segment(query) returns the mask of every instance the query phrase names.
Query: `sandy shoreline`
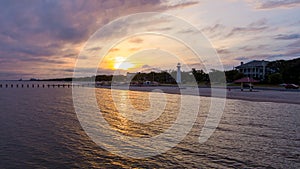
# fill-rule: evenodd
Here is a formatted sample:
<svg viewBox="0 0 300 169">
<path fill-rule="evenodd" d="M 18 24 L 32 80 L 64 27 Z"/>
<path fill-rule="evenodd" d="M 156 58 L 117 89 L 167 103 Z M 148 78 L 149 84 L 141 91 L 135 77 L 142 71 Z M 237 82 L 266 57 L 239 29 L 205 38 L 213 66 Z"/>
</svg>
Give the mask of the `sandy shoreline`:
<svg viewBox="0 0 300 169">
<path fill-rule="evenodd" d="M 251 92 L 250 93 L 247 89 L 242 92 L 240 89 L 236 88 L 230 89 L 231 90 L 225 89 L 215 88 L 216 94 L 212 97 L 219 97 L 223 98 L 223 95 L 220 95 L 217 93 L 226 91 L 226 98 L 229 99 L 234 99 L 251 101 L 260 102 L 272 102 L 281 103 L 300 104 L 300 92 L 296 91 L 280 91 L 270 90 L 256 89 Z M 139 91 L 150 92 L 154 90 L 160 90 L 164 92 L 164 93 L 173 94 L 180 94 L 180 91 L 178 87 L 164 86 L 144 86 L 140 87 L 136 86 L 131 86 L 128 90 L 135 91 Z M 192 92 L 195 90 L 187 88 L 180 89 L 183 90 L 185 94 L 191 95 L 195 95 L 207 97 L 211 97 L 211 89 L 209 88 L 198 88 L 199 92 L 199 94 L 195 93 Z M 116 88 L 123 90 L 127 90 L 127 88 L 125 87 L 119 86 Z M 109 88 L 111 87 L 105 86 L 99 86 L 99 88 Z"/>
</svg>

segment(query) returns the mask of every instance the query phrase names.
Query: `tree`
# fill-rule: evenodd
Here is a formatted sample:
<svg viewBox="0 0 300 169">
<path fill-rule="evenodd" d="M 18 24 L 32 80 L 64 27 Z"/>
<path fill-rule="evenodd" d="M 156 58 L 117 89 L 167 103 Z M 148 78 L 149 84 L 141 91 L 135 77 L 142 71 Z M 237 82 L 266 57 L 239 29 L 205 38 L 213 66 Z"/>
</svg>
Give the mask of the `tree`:
<svg viewBox="0 0 300 169">
<path fill-rule="evenodd" d="M 198 83 L 201 82 L 208 81 L 209 79 L 208 78 L 208 74 L 207 74 L 202 70 L 197 70 L 194 68 L 193 68 L 191 73 L 192 73 L 194 77 Z"/>
<path fill-rule="evenodd" d="M 229 82 L 233 82 L 233 81 L 241 78 L 244 77 L 244 74 L 240 72 L 237 70 L 228 70 L 230 71 L 225 71 L 226 81 Z"/>
<path fill-rule="evenodd" d="M 224 83 L 226 82 L 225 75 L 223 71 L 219 71 L 219 70 L 212 69 L 210 73 L 209 71 L 209 76 L 210 82 L 219 83 Z"/>
<path fill-rule="evenodd" d="M 274 70 L 275 70 L 276 73 L 280 73 L 282 76 L 282 78 L 283 82 L 288 83 L 294 83 L 299 84 L 300 82 L 300 58 L 296 58 L 298 59 L 288 60 L 279 60 L 271 62 L 267 66 Z"/>
<path fill-rule="evenodd" d="M 273 84 L 279 84 L 283 82 L 282 75 L 279 73 L 275 73 L 268 76 L 268 83 Z"/>
</svg>

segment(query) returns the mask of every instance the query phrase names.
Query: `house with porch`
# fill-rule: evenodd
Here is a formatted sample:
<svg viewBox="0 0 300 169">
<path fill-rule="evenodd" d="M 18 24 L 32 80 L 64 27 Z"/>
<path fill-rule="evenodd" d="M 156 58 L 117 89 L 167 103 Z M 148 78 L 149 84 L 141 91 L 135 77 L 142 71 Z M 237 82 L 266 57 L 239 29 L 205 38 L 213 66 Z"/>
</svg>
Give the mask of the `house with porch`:
<svg viewBox="0 0 300 169">
<path fill-rule="evenodd" d="M 239 66 L 235 67 L 238 71 L 242 73 L 247 77 L 254 78 L 258 79 L 263 80 L 266 78 L 266 74 L 267 75 L 274 72 L 274 70 L 273 70 L 269 67 L 268 66 L 269 61 L 259 60 L 254 60 L 247 63 L 240 62 L 242 63 Z"/>
</svg>

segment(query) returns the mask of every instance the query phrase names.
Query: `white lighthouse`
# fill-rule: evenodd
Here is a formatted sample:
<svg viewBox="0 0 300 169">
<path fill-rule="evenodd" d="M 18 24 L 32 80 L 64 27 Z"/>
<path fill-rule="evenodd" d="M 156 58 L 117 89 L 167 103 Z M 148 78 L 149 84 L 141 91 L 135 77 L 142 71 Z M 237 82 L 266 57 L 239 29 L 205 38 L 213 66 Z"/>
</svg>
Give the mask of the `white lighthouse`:
<svg viewBox="0 0 300 169">
<path fill-rule="evenodd" d="M 177 66 L 177 76 L 176 81 L 179 85 L 181 82 L 181 69 L 180 71 L 181 67 L 180 63 L 178 63 Z"/>
</svg>

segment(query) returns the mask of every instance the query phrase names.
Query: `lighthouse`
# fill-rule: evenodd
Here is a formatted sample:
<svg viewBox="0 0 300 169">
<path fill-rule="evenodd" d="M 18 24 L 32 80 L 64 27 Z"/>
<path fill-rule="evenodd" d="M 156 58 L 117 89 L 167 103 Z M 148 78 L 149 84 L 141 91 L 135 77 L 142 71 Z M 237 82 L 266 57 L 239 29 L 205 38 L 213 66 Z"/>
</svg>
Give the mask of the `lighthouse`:
<svg viewBox="0 0 300 169">
<path fill-rule="evenodd" d="M 177 65 L 177 76 L 176 81 L 179 85 L 181 82 L 181 69 L 180 71 L 181 67 L 181 65 L 179 62 Z"/>
</svg>

